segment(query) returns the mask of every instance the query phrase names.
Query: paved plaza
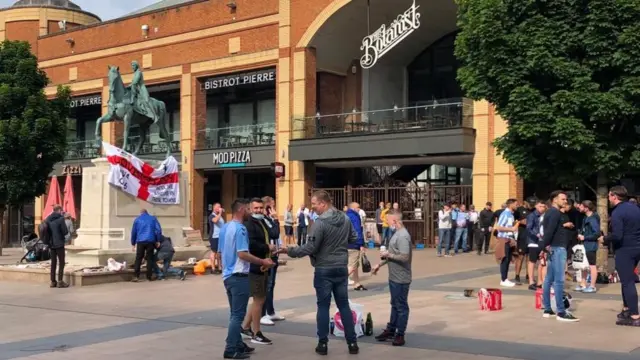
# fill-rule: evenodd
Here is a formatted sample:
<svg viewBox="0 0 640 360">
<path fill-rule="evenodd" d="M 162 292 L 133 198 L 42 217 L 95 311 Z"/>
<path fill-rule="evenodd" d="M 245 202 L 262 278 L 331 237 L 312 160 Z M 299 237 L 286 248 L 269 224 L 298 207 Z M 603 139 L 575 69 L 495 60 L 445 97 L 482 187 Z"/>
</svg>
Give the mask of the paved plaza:
<svg viewBox="0 0 640 360">
<path fill-rule="evenodd" d="M 433 250 L 414 252 L 414 279 L 409 297 L 411 310 L 406 347 L 400 348 L 375 342 L 371 337 L 360 338 L 361 352 L 358 356 L 348 355 L 346 346 L 340 338 L 330 340 L 329 357 L 337 359 L 536 359 L 640 359 L 639 331 L 634 328 L 615 326 L 615 317 L 620 307 L 619 284 L 603 287 L 598 294 L 574 294 L 575 314 L 582 319 L 580 323 L 563 323 L 543 318 L 534 307 L 534 294 L 522 286 L 504 291 L 502 312 L 479 312 L 477 299 L 464 299 L 460 296 L 465 288 L 495 287 L 498 282 L 498 267 L 492 257 L 470 254 L 449 258 L 436 258 Z M 0 360 L 73 359 L 111 360 L 116 359 L 188 359 L 221 358 L 228 319 L 228 306 L 220 276 L 190 277 L 185 283 L 177 281 L 111 284 L 81 288 L 55 289 L 28 283 L 0 283 Z M 313 352 L 315 345 L 315 302 L 311 267 L 307 259 L 292 260 L 279 270 L 276 289 L 276 309 L 288 319 L 271 327 L 263 327 L 264 333 L 273 340 L 274 346 L 258 346 L 253 359 L 305 359 L 322 358 Z M 376 333 L 384 326 L 389 315 L 389 297 L 386 286 L 387 273 L 384 268 L 377 277 L 365 276 L 364 284 L 370 289 L 366 292 L 350 292 L 351 298 L 373 314 Z M 371 251 L 370 258 L 376 258 L 377 252 Z"/>
</svg>

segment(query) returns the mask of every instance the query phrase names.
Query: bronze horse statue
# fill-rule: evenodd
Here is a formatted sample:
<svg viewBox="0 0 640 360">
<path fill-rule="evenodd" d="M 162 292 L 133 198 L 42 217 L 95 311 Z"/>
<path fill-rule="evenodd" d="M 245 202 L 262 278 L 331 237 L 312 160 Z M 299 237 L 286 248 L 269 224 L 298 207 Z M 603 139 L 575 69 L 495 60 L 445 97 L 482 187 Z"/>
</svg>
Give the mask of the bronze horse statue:
<svg viewBox="0 0 640 360">
<path fill-rule="evenodd" d="M 138 124 L 140 131 L 138 142 L 132 154 L 137 155 L 144 144 L 149 128 L 153 124 L 157 124 L 159 129 L 159 137 L 165 141 L 167 150 L 166 154 L 167 158 L 171 153 L 171 147 L 169 134 L 167 130 L 166 117 L 166 106 L 162 101 L 149 97 L 142 81 L 142 72 L 138 69 L 136 61 L 134 64 L 134 81 L 140 85 L 135 96 L 132 96 L 133 89 L 125 87 L 118 66 L 108 66 L 109 93 L 108 106 L 108 112 L 97 120 L 96 125 L 95 136 L 98 146 L 102 146 L 101 125 L 105 123 L 120 121 L 124 122 L 124 139 L 122 148 L 127 151 L 129 140 L 129 132 L 132 125 Z M 137 101 L 139 96 L 141 97 L 139 89 L 142 88 L 143 92 L 142 96 L 147 96 Z"/>
</svg>

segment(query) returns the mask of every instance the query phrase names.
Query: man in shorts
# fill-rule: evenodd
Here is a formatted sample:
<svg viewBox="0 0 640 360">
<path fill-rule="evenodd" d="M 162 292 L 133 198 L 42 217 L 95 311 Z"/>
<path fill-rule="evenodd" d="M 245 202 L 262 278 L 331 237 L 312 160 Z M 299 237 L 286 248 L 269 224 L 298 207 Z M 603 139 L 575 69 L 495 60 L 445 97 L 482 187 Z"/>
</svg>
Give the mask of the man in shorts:
<svg viewBox="0 0 640 360">
<path fill-rule="evenodd" d="M 260 329 L 260 322 L 262 315 L 262 310 L 266 299 L 267 293 L 268 269 L 256 264 L 251 264 L 249 274 L 250 295 L 253 299 L 251 306 L 247 313 L 242 325 L 242 336 L 251 339 L 251 343 L 262 345 L 269 345 L 273 343 L 263 335 Z M 270 243 L 270 239 L 268 230 L 264 223 L 264 216 L 265 208 L 263 200 L 259 198 L 254 198 L 250 202 L 251 217 L 243 223 L 246 228 L 249 240 L 249 253 L 255 257 L 261 259 L 271 259 L 271 254 L 276 252 L 276 246 Z"/>
<path fill-rule="evenodd" d="M 528 270 L 529 290 L 536 291 L 537 289 L 542 287 L 542 284 L 546 275 L 546 268 L 540 260 L 541 247 L 540 244 L 543 234 L 542 220 L 544 219 L 544 214 L 546 210 L 546 202 L 542 200 L 537 200 L 534 211 L 528 215 L 526 227 L 528 239 Z M 537 272 L 537 283 L 534 275 L 534 271 L 537 263 L 538 267 Z"/>
<path fill-rule="evenodd" d="M 381 245 L 382 244 L 383 236 L 383 219 L 381 218 L 382 212 L 385 208 L 385 206 L 384 202 L 380 202 L 379 205 L 378 209 L 376 211 L 376 216 L 375 214 L 376 220 L 376 229 L 378 234 L 378 238 Z"/>
<path fill-rule="evenodd" d="M 224 219 L 224 210 L 219 203 L 215 203 L 212 212 L 209 216 L 210 226 L 210 237 L 209 235 L 210 246 L 211 254 L 210 252 L 211 269 L 211 273 L 216 275 L 222 274 L 220 257 L 218 252 L 219 242 L 219 234 L 221 229 L 225 222 Z"/>
<path fill-rule="evenodd" d="M 527 256 L 529 251 L 528 244 L 528 236 L 526 228 L 527 222 L 527 218 L 534 208 L 536 204 L 536 198 L 529 198 L 524 202 L 523 206 L 518 207 L 514 216 L 515 220 L 519 222 L 519 225 L 517 237 L 517 248 L 513 256 L 515 260 L 515 273 L 516 271 L 515 282 L 517 286 L 522 284 L 520 277 L 521 272 L 524 264 L 527 260 Z M 527 274 L 527 282 L 529 278 L 528 270 L 526 270 Z"/>
</svg>

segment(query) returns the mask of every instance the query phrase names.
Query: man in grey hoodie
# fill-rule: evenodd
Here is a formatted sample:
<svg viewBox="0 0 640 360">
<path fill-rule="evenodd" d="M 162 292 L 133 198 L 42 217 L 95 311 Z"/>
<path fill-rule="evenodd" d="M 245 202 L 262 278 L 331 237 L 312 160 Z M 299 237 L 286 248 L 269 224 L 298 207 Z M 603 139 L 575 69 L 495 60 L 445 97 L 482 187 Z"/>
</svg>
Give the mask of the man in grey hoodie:
<svg viewBox="0 0 640 360">
<path fill-rule="evenodd" d="M 315 350 L 319 355 L 327 355 L 330 315 L 331 297 L 333 293 L 341 317 L 349 352 L 351 354 L 358 354 L 359 350 L 352 316 L 348 298 L 348 244 L 357 242 L 357 234 L 347 215 L 334 208 L 329 194 L 323 190 L 314 193 L 311 199 L 312 208 L 319 216 L 313 226 L 306 243 L 298 247 L 291 247 L 279 251 L 293 258 L 310 257 L 311 263 L 315 269 L 314 276 L 314 284 L 317 300 L 317 333 L 319 342 Z"/>
</svg>

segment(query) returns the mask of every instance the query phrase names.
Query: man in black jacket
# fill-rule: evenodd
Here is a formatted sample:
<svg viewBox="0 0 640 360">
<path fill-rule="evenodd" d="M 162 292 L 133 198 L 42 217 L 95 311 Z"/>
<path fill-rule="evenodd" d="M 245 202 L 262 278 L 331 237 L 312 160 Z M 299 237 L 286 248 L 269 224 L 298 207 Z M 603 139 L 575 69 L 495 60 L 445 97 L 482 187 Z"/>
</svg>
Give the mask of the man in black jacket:
<svg viewBox="0 0 640 360">
<path fill-rule="evenodd" d="M 50 250 L 51 258 L 50 281 L 51 279 L 50 288 L 67 288 L 69 285 L 63 281 L 65 262 L 65 238 L 68 233 L 68 229 L 65 223 L 62 207 L 58 205 L 53 206 L 53 211 L 44 221 L 46 226 L 42 227 L 43 231 L 40 235 L 44 243 L 48 245 Z M 58 266 L 58 277 L 56 282 L 56 266 Z"/>
<path fill-rule="evenodd" d="M 479 217 L 479 231 L 480 233 L 477 239 L 477 254 L 481 256 L 481 251 L 484 246 L 484 254 L 487 254 L 489 249 L 491 233 L 495 220 L 491 202 L 487 202 L 485 208 L 480 212 Z"/>
<path fill-rule="evenodd" d="M 275 265 L 268 270 L 267 293 L 264 305 L 262 311 L 262 317 L 260 321 L 261 325 L 265 325 L 270 326 L 274 325 L 274 321 L 280 321 L 285 320 L 285 318 L 276 314 L 274 306 L 274 291 L 278 266 L 278 251 L 273 251 L 271 258 Z M 264 224 L 266 225 L 269 234 L 270 244 L 275 246 L 278 249 L 280 245 L 280 226 L 277 214 L 275 210 L 275 202 L 273 198 L 269 196 L 262 197 L 262 199 L 265 206 L 265 213 Z"/>
<path fill-rule="evenodd" d="M 250 295 L 253 299 L 251 307 L 247 312 L 246 316 L 242 325 L 242 335 L 246 338 L 250 338 L 252 343 L 268 345 L 272 342 L 263 335 L 260 329 L 260 324 L 262 309 L 266 299 L 267 293 L 268 269 L 265 269 L 258 265 L 251 264 L 249 273 L 250 291 Z M 276 246 L 270 244 L 270 237 L 267 225 L 265 225 L 264 206 L 262 199 L 258 198 L 253 198 L 250 203 L 251 216 L 244 224 L 247 230 L 247 234 L 249 239 L 249 253 L 254 256 L 260 259 L 269 259 L 272 253 L 276 253 Z"/>
</svg>

